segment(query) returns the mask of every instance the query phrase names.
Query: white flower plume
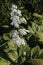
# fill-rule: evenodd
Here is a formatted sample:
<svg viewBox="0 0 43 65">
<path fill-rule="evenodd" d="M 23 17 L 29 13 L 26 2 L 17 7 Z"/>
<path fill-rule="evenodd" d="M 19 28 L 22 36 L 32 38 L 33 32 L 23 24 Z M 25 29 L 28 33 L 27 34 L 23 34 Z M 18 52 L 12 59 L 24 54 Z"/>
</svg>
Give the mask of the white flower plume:
<svg viewBox="0 0 43 65">
<path fill-rule="evenodd" d="M 19 35 L 18 34 L 17 30 L 16 29 L 15 31 L 12 35 L 12 39 L 15 44 L 17 44 L 17 45 L 19 48 L 21 44 L 25 45 L 25 41 L 22 37 L 21 39 Z"/>
<path fill-rule="evenodd" d="M 23 17 L 22 16 L 20 9 L 19 11 L 16 5 L 12 5 L 11 11 L 10 16 L 11 14 L 11 18 L 10 19 L 12 20 L 11 25 L 15 25 L 13 26 L 17 28 L 19 27 L 21 23 L 27 24 L 27 22 L 25 18 Z"/>
</svg>

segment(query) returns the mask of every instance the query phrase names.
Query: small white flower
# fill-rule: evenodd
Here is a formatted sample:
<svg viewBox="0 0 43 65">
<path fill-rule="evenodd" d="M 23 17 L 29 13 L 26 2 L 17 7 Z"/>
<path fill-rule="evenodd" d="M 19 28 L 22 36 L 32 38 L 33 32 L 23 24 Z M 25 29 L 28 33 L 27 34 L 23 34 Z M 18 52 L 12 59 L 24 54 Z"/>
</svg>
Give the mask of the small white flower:
<svg viewBox="0 0 43 65">
<path fill-rule="evenodd" d="M 16 13 L 17 13 L 17 10 L 15 9 L 11 12 Z"/>
<path fill-rule="evenodd" d="M 27 24 L 27 22 L 25 18 L 20 18 L 21 23 Z"/>
<path fill-rule="evenodd" d="M 19 16 L 15 16 L 18 23 L 19 24 L 21 24 Z"/>
<path fill-rule="evenodd" d="M 17 22 L 18 20 L 17 16 L 14 16 L 13 18 L 13 22 Z"/>
<path fill-rule="evenodd" d="M 27 34 L 27 30 L 25 29 L 19 29 L 20 34 L 22 35 L 26 35 Z"/>
<path fill-rule="evenodd" d="M 19 48 L 21 44 L 21 40 L 20 37 L 18 37 L 15 39 L 15 43 L 16 43 Z"/>
<path fill-rule="evenodd" d="M 24 30 L 28 33 L 30 33 L 30 31 L 28 30 Z"/>
<path fill-rule="evenodd" d="M 14 16 L 14 13 L 12 12 L 10 13 L 11 17 Z"/>
<path fill-rule="evenodd" d="M 20 16 L 22 16 L 21 11 L 19 10 L 17 10 L 17 14 Z"/>
<path fill-rule="evenodd" d="M 17 9 L 17 6 L 13 4 L 11 10 L 13 9 Z"/>
<path fill-rule="evenodd" d="M 13 16 L 9 18 L 11 19 L 9 20 L 13 20 Z"/>
<path fill-rule="evenodd" d="M 18 35 L 18 31 L 16 29 L 12 35 L 13 38 Z"/>
<path fill-rule="evenodd" d="M 11 22 L 11 25 L 15 24 L 13 23 L 15 22 Z"/>
<path fill-rule="evenodd" d="M 25 45 L 25 40 L 23 39 L 21 39 L 21 44 Z"/>
<path fill-rule="evenodd" d="M 23 55 L 26 56 L 26 52 L 23 52 Z"/>
<path fill-rule="evenodd" d="M 14 27 L 19 28 L 19 24 L 16 22 L 14 22 Z"/>
<path fill-rule="evenodd" d="M 27 33 L 26 34 L 25 29 L 19 29 L 20 34 L 22 35 L 26 35 Z"/>
<path fill-rule="evenodd" d="M 19 18 L 16 16 L 14 16 L 12 21 L 11 24 L 12 25 L 16 26 L 14 27 L 19 27 L 19 22 L 18 24 Z"/>
</svg>

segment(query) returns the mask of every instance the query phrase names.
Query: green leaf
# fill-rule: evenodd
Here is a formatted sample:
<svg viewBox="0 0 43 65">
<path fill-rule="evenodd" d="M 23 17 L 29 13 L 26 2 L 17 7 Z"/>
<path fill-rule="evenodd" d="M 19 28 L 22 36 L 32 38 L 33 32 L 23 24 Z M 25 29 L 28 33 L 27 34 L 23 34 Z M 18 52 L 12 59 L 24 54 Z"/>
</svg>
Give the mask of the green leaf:
<svg viewBox="0 0 43 65">
<path fill-rule="evenodd" d="M 34 32 L 30 26 L 28 26 L 28 28 L 31 34 L 34 34 Z"/>
<path fill-rule="evenodd" d="M 36 24 L 32 22 L 32 28 L 35 33 L 36 30 Z"/>
<path fill-rule="evenodd" d="M 40 49 L 39 54 L 39 58 L 43 59 L 43 49 Z"/>
<path fill-rule="evenodd" d="M 17 46 L 11 39 L 8 43 L 9 48 L 12 50 L 17 50 Z"/>
<path fill-rule="evenodd" d="M 4 40 L 10 40 L 10 39 L 7 34 L 4 34 L 3 36 Z"/>
<path fill-rule="evenodd" d="M 24 46 L 22 44 L 19 49 L 19 56 L 21 56 L 24 50 Z"/>
<path fill-rule="evenodd" d="M 43 19 L 43 16 L 36 13 L 35 13 L 32 15 L 40 19 Z"/>
<path fill-rule="evenodd" d="M 0 58 L 0 65 L 10 65 L 10 62 L 1 57 Z"/>
<path fill-rule="evenodd" d="M 36 36 L 40 42 L 43 42 L 43 32 L 36 32 Z"/>
<path fill-rule="evenodd" d="M 8 54 L 9 58 L 14 62 L 16 62 L 18 58 L 18 54 L 17 51 L 12 51 L 14 50 L 8 52 Z"/>
<path fill-rule="evenodd" d="M 31 53 L 31 58 L 34 56 L 35 58 L 34 54 L 35 56 L 37 52 L 38 54 L 40 49 L 39 46 L 35 46 L 37 47 L 32 48 Z"/>
<path fill-rule="evenodd" d="M 7 25 L 2 25 L 3 28 L 9 28 L 9 26 Z"/>
</svg>

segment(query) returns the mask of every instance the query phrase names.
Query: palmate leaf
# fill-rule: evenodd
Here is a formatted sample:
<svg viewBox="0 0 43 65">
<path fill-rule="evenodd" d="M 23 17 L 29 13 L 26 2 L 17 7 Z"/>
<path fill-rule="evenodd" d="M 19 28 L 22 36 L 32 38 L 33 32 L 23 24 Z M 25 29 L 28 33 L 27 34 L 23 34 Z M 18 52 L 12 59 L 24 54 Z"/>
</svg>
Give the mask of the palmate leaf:
<svg viewBox="0 0 43 65">
<path fill-rule="evenodd" d="M 37 32 L 39 28 L 37 24 L 33 22 L 32 21 L 32 25 L 30 26 L 28 26 L 28 28 L 31 34 L 35 34 L 36 30 Z"/>
<path fill-rule="evenodd" d="M 29 45 L 26 44 L 26 46 L 22 45 L 20 46 L 19 51 L 19 56 L 21 56 L 24 52 L 29 53 L 30 49 Z"/>
<path fill-rule="evenodd" d="M 9 48 L 12 50 L 17 51 L 17 46 L 11 39 L 8 43 Z"/>
<path fill-rule="evenodd" d="M 18 58 L 17 46 L 10 40 L 8 43 L 8 47 L 4 49 L 4 52 L 6 52 L 9 58 L 14 62 L 16 62 Z"/>
<path fill-rule="evenodd" d="M 37 37 L 39 41 L 43 43 L 43 32 L 36 32 L 36 37 Z"/>
<path fill-rule="evenodd" d="M 17 62 L 18 56 L 18 55 L 17 51 L 12 51 L 14 50 L 8 52 L 9 59 L 10 58 L 13 62 Z"/>
<path fill-rule="evenodd" d="M 40 25 L 39 28 L 39 33 L 40 31 L 43 32 L 43 25 Z"/>
<path fill-rule="evenodd" d="M 28 27 L 30 31 L 31 34 L 36 36 L 38 40 L 38 41 L 43 43 L 43 25 L 37 25 L 36 23 L 32 22 L 32 27 Z"/>
<path fill-rule="evenodd" d="M 38 55 L 35 53 L 39 53 L 40 48 L 38 47 L 40 46 L 37 46 L 31 49 L 31 58 L 33 57 L 36 58 L 34 57 Z"/>
<path fill-rule="evenodd" d="M 36 23 L 32 22 L 32 29 L 35 33 L 37 31 L 38 25 Z"/>
<path fill-rule="evenodd" d="M 32 47 L 31 52 L 30 59 L 42 59 L 43 61 L 43 49 L 39 49 L 41 48 L 38 46 L 37 46 L 33 48 Z"/>
<path fill-rule="evenodd" d="M 28 28 L 31 34 L 34 34 L 34 32 L 30 26 L 28 26 Z"/>
</svg>

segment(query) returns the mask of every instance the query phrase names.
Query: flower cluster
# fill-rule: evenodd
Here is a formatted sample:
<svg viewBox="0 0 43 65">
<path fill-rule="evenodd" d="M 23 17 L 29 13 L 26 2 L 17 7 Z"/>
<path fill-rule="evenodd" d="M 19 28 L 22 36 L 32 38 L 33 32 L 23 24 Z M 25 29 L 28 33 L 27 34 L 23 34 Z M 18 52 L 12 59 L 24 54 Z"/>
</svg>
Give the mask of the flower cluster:
<svg viewBox="0 0 43 65">
<path fill-rule="evenodd" d="M 20 9 L 19 11 L 16 5 L 12 5 L 11 11 L 10 16 L 11 14 L 11 21 L 12 19 L 11 25 L 12 25 L 17 28 L 19 29 L 17 30 L 15 30 L 12 35 L 12 39 L 14 42 L 15 43 L 16 43 L 19 48 L 21 44 L 25 45 L 26 41 L 25 42 L 24 38 L 21 38 L 20 35 L 23 36 L 24 35 L 28 35 L 26 34 L 30 32 L 31 31 L 24 29 L 26 28 L 19 28 L 21 23 L 27 24 L 27 22 L 25 18 L 23 17 L 22 16 Z"/>
<path fill-rule="evenodd" d="M 14 25 L 14 27 L 18 28 L 21 23 L 22 23 L 26 24 L 27 22 L 25 18 L 23 17 L 22 16 L 20 9 L 19 11 L 16 5 L 12 5 L 11 11 L 10 16 L 11 14 L 11 18 L 10 19 L 12 20 L 11 25 Z"/>
<path fill-rule="evenodd" d="M 19 48 L 21 44 L 25 45 L 25 41 L 22 37 L 21 39 L 19 35 L 18 34 L 18 33 L 16 29 L 12 35 L 12 39 L 14 42 L 15 43 L 18 45 Z"/>
</svg>

